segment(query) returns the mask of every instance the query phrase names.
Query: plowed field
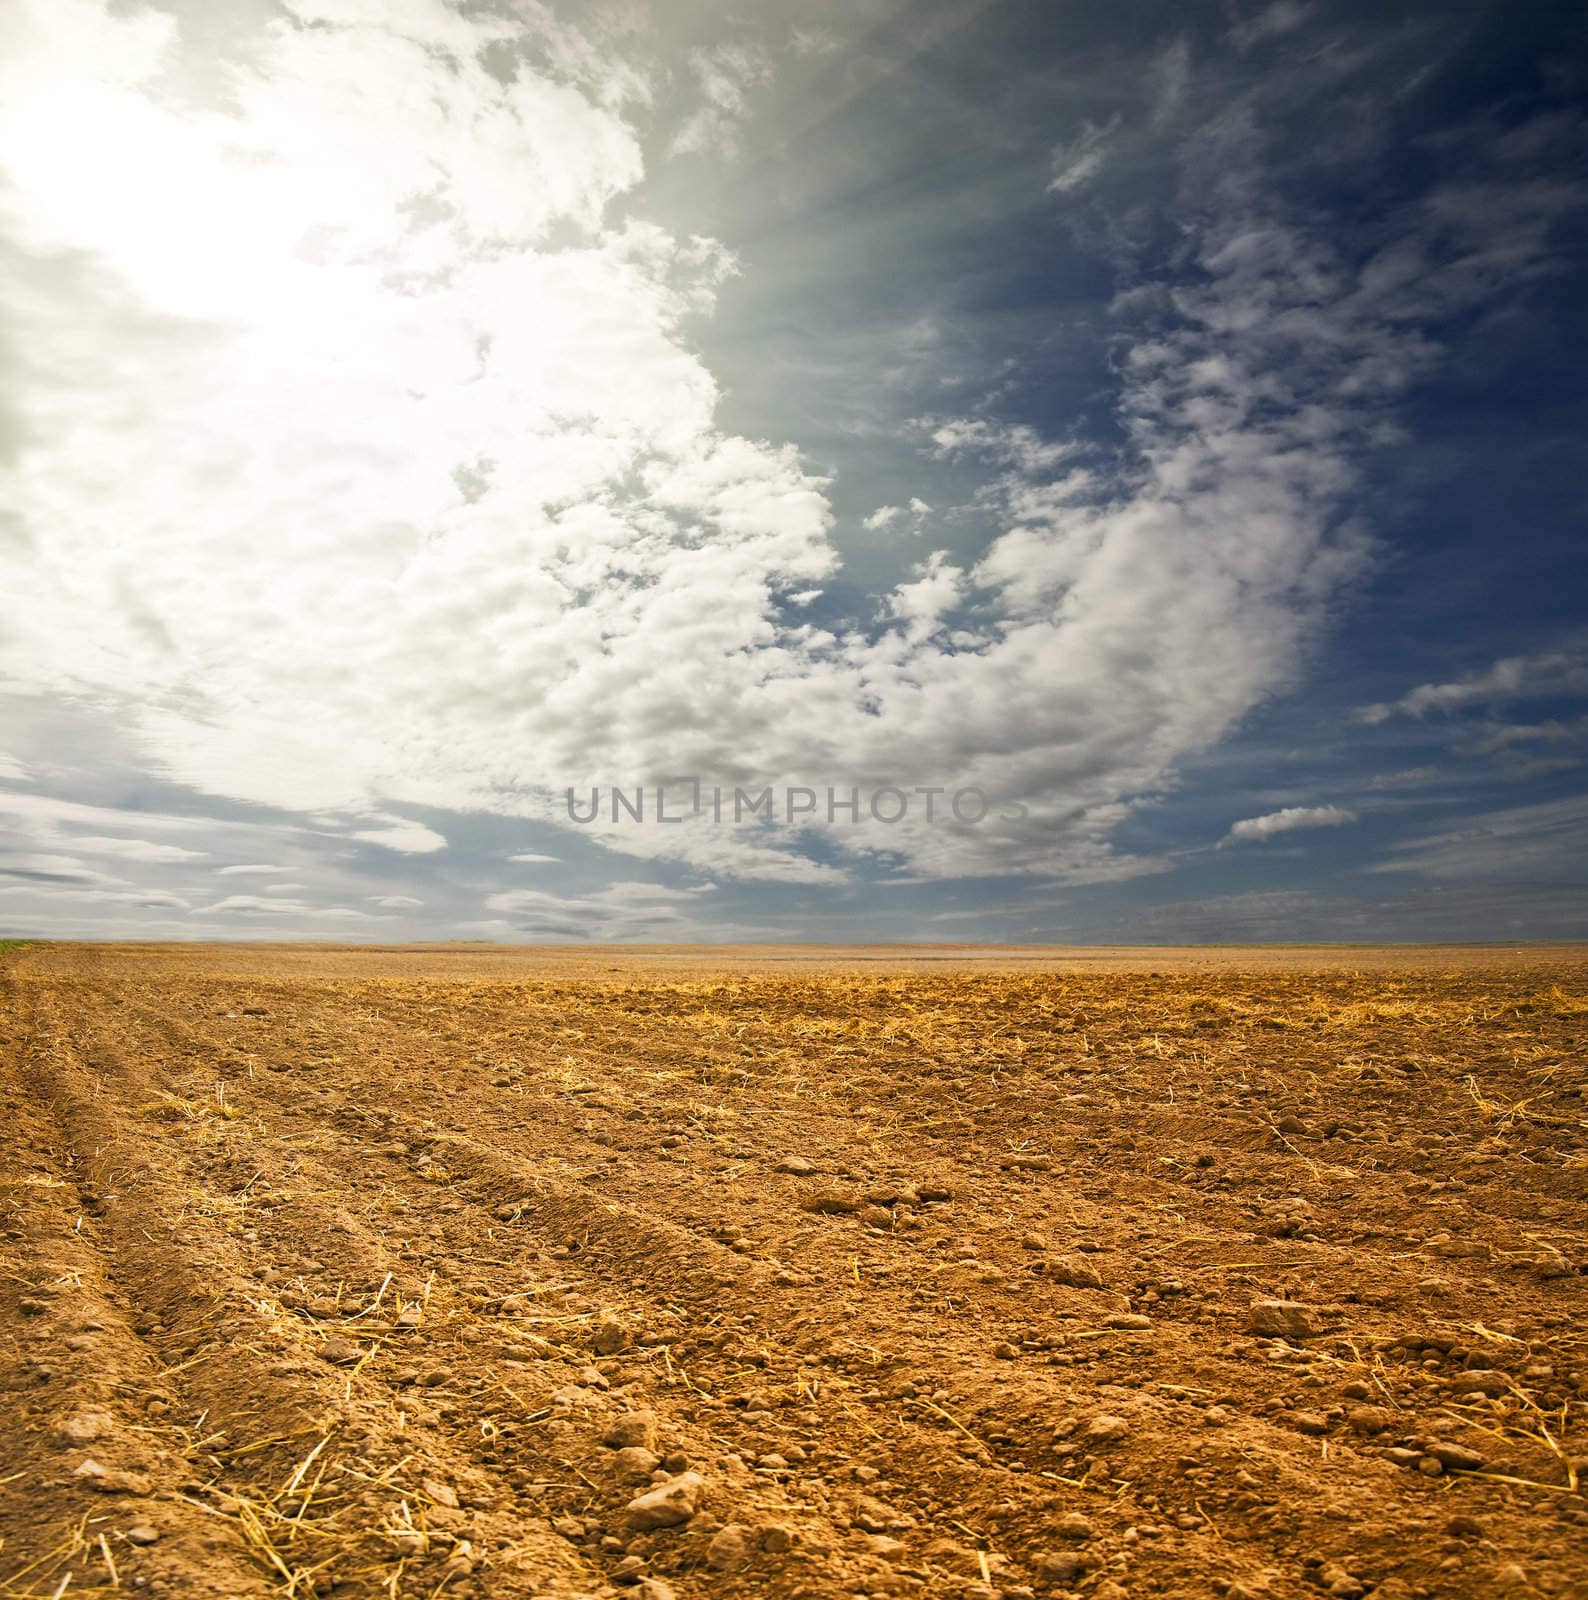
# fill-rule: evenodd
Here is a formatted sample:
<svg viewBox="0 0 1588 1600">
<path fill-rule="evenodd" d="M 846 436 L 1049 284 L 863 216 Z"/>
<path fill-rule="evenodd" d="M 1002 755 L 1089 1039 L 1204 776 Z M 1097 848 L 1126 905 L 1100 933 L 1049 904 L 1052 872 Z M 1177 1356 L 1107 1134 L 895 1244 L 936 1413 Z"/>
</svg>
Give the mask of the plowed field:
<svg viewBox="0 0 1588 1600">
<path fill-rule="evenodd" d="M 407 950 L 34 945 L 0 954 L 0 1421 L 0 1594 L 423 1596 L 1031 1596 L 1566 1596 L 1588 1594 L 1588 1052 L 1588 954 L 1582 951 L 962 952 Z"/>
</svg>

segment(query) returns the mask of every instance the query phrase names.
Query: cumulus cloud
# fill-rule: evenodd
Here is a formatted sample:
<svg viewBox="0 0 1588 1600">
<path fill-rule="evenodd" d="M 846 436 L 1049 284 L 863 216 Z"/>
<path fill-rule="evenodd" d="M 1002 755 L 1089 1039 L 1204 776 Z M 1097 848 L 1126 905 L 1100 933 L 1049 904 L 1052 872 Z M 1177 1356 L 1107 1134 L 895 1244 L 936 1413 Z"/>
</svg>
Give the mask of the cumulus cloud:
<svg viewBox="0 0 1588 1600">
<path fill-rule="evenodd" d="M 1233 824 L 1222 842 L 1227 845 L 1244 842 L 1261 842 L 1281 834 L 1303 829 L 1332 828 L 1354 823 L 1358 820 L 1355 813 L 1332 805 L 1310 807 L 1287 807 L 1271 813 L 1238 821 Z"/>
</svg>

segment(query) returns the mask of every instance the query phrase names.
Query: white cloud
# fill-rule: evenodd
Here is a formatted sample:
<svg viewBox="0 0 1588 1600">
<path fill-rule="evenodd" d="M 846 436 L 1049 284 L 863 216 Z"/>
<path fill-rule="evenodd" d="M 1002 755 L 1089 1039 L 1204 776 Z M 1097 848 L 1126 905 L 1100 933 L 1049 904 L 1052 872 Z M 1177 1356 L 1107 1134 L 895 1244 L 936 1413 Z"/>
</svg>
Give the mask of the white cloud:
<svg viewBox="0 0 1588 1600">
<path fill-rule="evenodd" d="M 558 863 L 560 858 L 548 854 L 536 852 L 523 852 L 511 855 L 508 859 L 513 862 L 529 864 L 550 863 Z"/>
<path fill-rule="evenodd" d="M 352 834 L 353 838 L 403 853 L 429 853 L 447 848 L 447 841 L 444 836 L 419 823 L 396 818 L 384 819 L 387 825 L 379 828 L 359 830 Z"/>
<path fill-rule="evenodd" d="M 1275 812 L 1234 822 L 1223 843 L 1258 842 L 1296 830 L 1340 827 L 1358 821 L 1356 813 L 1330 805 L 1309 807 L 1286 807 Z"/>
<path fill-rule="evenodd" d="M 1049 193 L 1069 194 L 1087 185 L 1100 173 L 1108 157 L 1108 141 L 1117 130 L 1121 119 L 1117 114 L 1104 126 L 1085 122 L 1079 135 L 1054 150 L 1052 160 L 1053 174 L 1048 185 Z"/>
<path fill-rule="evenodd" d="M 972 455 L 1009 467 L 1024 475 L 1047 474 L 1075 454 L 1077 447 L 1071 442 L 1046 440 L 1027 424 L 1000 422 L 977 418 L 953 418 L 927 424 L 935 452 L 941 456 Z"/>
<path fill-rule="evenodd" d="M 105 874 L 71 856 L 37 851 L 0 852 L 0 878 L 11 878 L 30 882 L 114 886 L 125 881 L 114 876 Z"/>
<path fill-rule="evenodd" d="M 373 903 L 382 908 L 391 910 L 414 909 L 422 908 L 425 902 L 412 896 L 400 895 L 389 895 L 372 897 Z"/>
<path fill-rule="evenodd" d="M 1275 0 L 1230 29 L 1228 36 L 1237 50 L 1246 50 L 1256 44 L 1280 37 L 1295 31 L 1309 20 L 1313 13 L 1313 6 L 1300 0 Z"/>
<path fill-rule="evenodd" d="M 1190 92 L 1192 77 L 1191 48 L 1187 37 L 1181 36 L 1160 50 L 1151 61 L 1147 75 L 1148 90 L 1151 102 L 1150 120 L 1154 128 L 1161 129 L 1173 121 L 1184 106 Z"/>
<path fill-rule="evenodd" d="M 212 915 L 218 913 L 333 920 L 372 920 L 372 914 L 351 908 L 336 906 L 316 906 L 300 901 L 285 899 L 269 899 L 262 896 L 232 895 L 211 904 L 197 908 L 197 915 Z"/>
<path fill-rule="evenodd" d="M 1448 713 L 1524 699 L 1554 696 L 1578 698 L 1588 694 L 1588 643 L 1576 642 L 1565 648 L 1499 659 L 1487 668 L 1455 680 L 1419 685 L 1396 700 L 1362 707 L 1357 714 L 1359 720 L 1374 726 L 1398 716 L 1421 717 L 1433 712 Z"/>
<path fill-rule="evenodd" d="M 218 876 L 238 876 L 271 875 L 282 873 L 291 870 L 282 866 L 258 863 L 231 865 L 216 869 Z"/>
<path fill-rule="evenodd" d="M 672 153 L 700 153 L 713 150 L 731 154 L 736 147 L 738 127 L 747 115 L 752 92 L 771 78 L 771 66 L 763 51 L 745 44 L 724 44 L 691 52 L 688 63 L 699 102 L 672 140 Z"/>
<path fill-rule="evenodd" d="M 105 836 L 71 835 L 70 840 L 73 849 L 93 855 L 117 857 L 133 861 L 152 863 L 171 863 L 205 858 L 209 852 L 190 849 L 171 844 L 162 844 L 135 838 L 121 838 Z"/>
<path fill-rule="evenodd" d="M 710 884 L 682 890 L 639 881 L 621 881 L 588 895 L 561 896 L 538 890 L 520 889 L 496 893 L 485 899 L 486 910 L 504 913 L 500 927 L 543 937 L 605 941 L 691 941 L 732 937 L 720 921 L 697 923 L 679 904 L 696 901 L 700 893 L 710 891 Z"/>
</svg>

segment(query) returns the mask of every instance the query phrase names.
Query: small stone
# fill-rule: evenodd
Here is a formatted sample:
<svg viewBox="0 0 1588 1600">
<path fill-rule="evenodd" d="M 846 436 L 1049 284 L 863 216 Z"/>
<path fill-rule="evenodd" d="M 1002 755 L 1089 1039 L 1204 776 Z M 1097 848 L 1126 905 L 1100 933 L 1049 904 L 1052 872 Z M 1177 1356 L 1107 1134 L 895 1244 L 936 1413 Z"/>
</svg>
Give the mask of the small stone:
<svg viewBox="0 0 1588 1600">
<path fill-rule="evenodd" d="M 1321 1329 L 1318 1319 L 1311 1308 L 1301 1303 L 1281 1300 L 1256 1301 L 1251 1308 L 1249 1328 L 1252 1333 L 1263 1336 L 1305 1339 L 1317 1336 Z"/>
<path fill-rule="evenodd" d="M 705 1488 L 705 1482 L 698 1473 L 685 1472 L 630 1501 L 624 1511 L 630 1526 L 639 1532 L 681 1525 L 689 1521 L 696 1513 Z"/>
<path fill-rule="evenodd" d="M 31 1317 L 42 1316 L 48 1308 L 45 1301 L 31 1297 L 19 1299 L 18 1310 L 22 1316 Z"/>
<path fill-rule="evenodd" d="M 853 1513 L 853 1524 L 863 1531 L 873 1533 L 884 1533 L 898 1521 L 897 1514 L 891 1506 L 873 1496 L 863 1495 L 858 1498 Z"/>
<path fill-rule="evenodd" d="M 1319 1412 L 1307 1410 L 1291 1412 L 1291 1420 L 1296 1429 L 1302 1433 L 1313 1436 L 1320 1436 L 1328 1433 L 1330 1424 L 1328 1418 Z"/>
<path fill-rule="evenodd" d="M 1499 1396 L 1505 1394 L 1510 1386 L 1507 1376 L 1499 1371 L 1478 1368 L 1457 1373 L 1450 1381 L 1451 1392 L 1458 1394 L 1482 1394 L 1488 1396 Z"/>
<path fill-rule="evenodd" d="M 456 1509 L 460 1506 L 457 1493 L 449 1484 L 433 1479 L 424 1479 L 421 1483 L 422 1492 L 435 1504 L 450 1509 Z"/>
<path fill-rule="evenodd" d="M 420 1326 L 423 1318 L 423 1312 L 421 1306 L 415 1302 L 402 1307 L 394 1320 L 394 1325 L 399 1329 L 411 1330 Z"/>
<path fill-rule="evenodd" d="M 1150 1328 L 1152 1324 L 1149 1316 L 1137 1313 L 1115 1313 L 1105 1318 L 1105 1327 L 1125 1331 L 1142 1331 Z"/>
<path fill-rule="evenodd" d="M 931 1203 L 945 1202 L 954 1199 L 954 1190 L 946 1184 L 932 1181 L 927 1181 L 915 1184 L 915 1190 L 922 1202 Z"/>
<path fill-rule="evenodd" d="M 1438 1441 L 1430 1444 L 1425 1452 L 1447 1470 L 1478 1471 L 1483 1467 L 1485 1459 L 1481 1453 L 1453 1442 Z"/>
<path fill-rule="evenodd" d="M 871 1553 L 879 1558 L 893 1562 L 901 1561 L 907 1555 L 907 1546 L 898 1538 L 883 1534 L 872 1534 L 867 1536 L 867 1544 Z"/>
<path fill-rule="evenodd" d="M 591 1347 L 598 1355 L 611 1355 L 619 1353 L 631 1343 L 631 1332 L 619 1318 L 609 1315 L 600 1319 L 591 1333 Z"/>
<path fill-rule="evenodd" d="M 1088 1422 L 1083 1433 L 1084 1438 L 1095 1443 L 1115 1441 L 1126 1436 L 1129 1431 L 1129 1423 L 1123 1418 L 1113 1414 L 1099 1413 Z"/>
<path fill-rule="evenodd" d="M 456 1545 L 441 1569 L 443 1580 L 468 1576 L 474 1572 L 475 1563 L 469 1541 L 465 1540 Z"/>
<path fill-rule="evenodd" d="M 858 1219 L 862 1225 L 876 1231 L 891 1231 L 895 1220 L 892 1212 L 884 1207 L 869 1204 L 861 1209 Z"/>
<path fill-rule="evenodd" d="M 139 1546 L 148 1546 L 157 1542 L 161 1536 L 159 1529 L 148 1522 L 136 1522 L 125 1530 L 125 1536 L 130 1543 Z"/>
<path fill-rule="evenodd" d="M 454 1374 L 450 1368 L 443 1366 L 436 1366 L 424 1372 L 418 1381 L 423 1387 L 440 1387 L 452 1381 Z"/>
<path fill-rule="evenodd" d="M 151 1481 L 147 1474 L 138 1471 L 105 1466 L 91 1458 L 87 1458 L 73 1472 L 72 1476 L 100 1493 L 146 1495 L 151 1492 Z"/>
<path fill-rule="evenodd" d="M 1230 1409 L 1222 1405 L 1215 1404 L 1207 1408 L 1202 1415 L 1204 1425 L 1211 1427 L 1220 1427 L 1228 1425 L 1233 1419 L 1233 1414 Z"/>
<path fill-rule="evenodd" d="M 636 1483 L 648 1481 L 651 1476 L 661 1465 L 661 1460 L 654 1451 L 642 1446 L 627 1446 L 617 1449 L 613 1459 L 614 1469 L 621 1480 Z"/>
<path fill-rule="evenodd" d="M 1366 1586 L 1354 1577 L 1340 1563 L 1328 1562 L 1323 1565 L 1318 1574 L 1319 1582 L 1338 1600 L 1360 1600 L 1366 1592 Z"/>
<path fill-rule="evenodd" d="M 713 1536 L 706 1548 L 706 1562 L 714 1570 L 726 1572 L 739 1572 L 751 1562 L 753 1551 L 749 1530 L 740 1524 L 728 1524 Z"/>
<path fill-rule="evenodd" d="M 853 1195 L 840 1190 L 821 1190 L 807 1197 L 801 1202 L 804 1209 L 823 1214 L 853 1214 L 861 1209 L 861 1201 Z"/>
<path fill-rule="evenodd" d="M 1091 1521 L 1081 1512 L 1069 1512 L 1059 1518 L 1056 1527 L 1057 1531 L 1065 1537 L 1081 1540 L 1092 1538 L 1094 1530 Z"/>
<path fill-rule="evenodd" d="M 1048 1275 L 1059 1283 L 1072 1287 L 1086 1289 L 1103 1289 L 1103 1279 L 1090 1264 L 1070 1256 L 1055 1260 L 1048 1268 Z"/>
<path fill-rule="evenodd" d="M 1048 1247 L 1048 1243 L 1045 1237 L 1037 1232 L 1028 1232 L 1022 1236 L 1021 1244 L 1024 1249 L 1035 1252 L 1044 1252 Z"/>
<path fill-rule="evenodd" d="M 57 1441 L 64 1444 L 86 1444 L 115 1433 L 115 1420 L 109 1412 L 98 1409 L 86 1409 L 68 1416 L 57 1426 L 56 1433 Z"/>
<path fill-rule="evenodd" d="M 992 1353 L 995 1359 L 1004 1360 L 1015 1360 L 1019 1353 L 1017 1347 L 1008 1341 L 1001 1341 L 993 1346 Z"/>
<path fill-rule="evenodd" d="M 322 1360 L 335 1365 L 354 1365 L 363 1357 L 363 1352 L 359 1345 L 347 1339 L 334 1336 L 325 1340 L 317 1347 L 315 1354 Z"/>
<path fill-rule="evenodd" d="M 602 1435 L 601 1442 L 611 1448 L 643 1447 L 648 1450 L 653 1449 L 657 1440 L 657 1419 L 654 1412 L 647 1410 L 635 1410 L 621 1414 L 613 1420 Z"/>
<path fill-rule="evenodd" d="M 1389 1428 L 1391 1420 L 1389 1413 L 1382 1407 L 1370 1405 L 1359 1405 L 1348 1408 L 1346 1415 L 1347 1423 L 1353 1432 L 1364 1435 L 1381 1434 Z"/>
<path fill-rule="evenodd" d="M 804 1157 L 796 1155 L 791 1155 L 784 1158 L 777 1164 L 775 1171 L 800 1176 L 807 1176 L 815 1173 L 817 1169 L 811 1161 Z"/>
<path fill-rule="evenodd" d="M 1084 1575 L 1090 1563 L 1086 1555 L 1078 1552 L 1037 1552 L 1031 1559 L 1031 1565 L 1040 1576 L 1054 1583 L 1065 1584 L 1072 1583 Z"/>
<path fill-rule="evenodd" d="M 760 1539 L 761 1549 L 770 1554 L 785 1554 L 792 1548 L 794 1541 L 794 1532 L 785 1525 L 773 1523 L 762 1529 Z"/>
</svg>

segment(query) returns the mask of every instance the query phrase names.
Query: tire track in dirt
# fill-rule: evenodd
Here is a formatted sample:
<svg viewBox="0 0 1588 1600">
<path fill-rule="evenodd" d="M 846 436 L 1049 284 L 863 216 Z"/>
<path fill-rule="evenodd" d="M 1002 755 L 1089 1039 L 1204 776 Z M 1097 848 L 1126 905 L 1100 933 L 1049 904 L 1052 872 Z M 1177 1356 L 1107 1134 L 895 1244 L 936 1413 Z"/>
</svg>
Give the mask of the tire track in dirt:
<svg viewBox="0 0 1588 1600">
<path fill-rule="evenodd" d="M 0 1284 L 0 1319 L 19 1332 L 18 1364 L 8 1373 L 8 1404 L 18 1425 L 3 1455 L 5 1497 L 0 1499 L 1 1577 L 6 1594 L 53 1593 L 67 1580 L 83 1593 L 127 1579 L 155 1587 L 194 1580 L 186 1592 L 244 1597 L 273 1592 L 235 1531 L 181 1498 L 191 1476 L 195 1439 L 169 1419 L 175 1399 L 164 1361 L 139 1332 L 139 1312 L 127 1302 L 83 1212 L 98 1210 L 98 1186 L 52 1116 L 31 1058 L 41 1047 L 33 998 L 8 977 L 0 981 L 0 1011 L 9 1033 L 3 1052 L 3 1110 L 19 1154 L 6 1171 L 4 1277 Z"/>
<path fill-rule="evenodd" d="M 444 1182 L 462 1175 L 474 1191 L 477 1205 L 488 1208 L 500 1205 L 504 1196 L 520 1196 L 521 1204 L 511 1207 L 516 1217 L 555 1229 L 547 1238 L 578 1234 L 587 1246 L 569 1266 L 609 1303 L 615 1294 L 630 1305 L 654 1305 L 656 1297 L 699 1275 L 699 1270 L 686 1265 L 682 1274 L 675 1273 L 679 1253 L 699 1259 L 702 1244 L 684 1230 L 657 1227 L 597 1196 L 585 1196 L 562 1185 L 542 1186 L 542 1193 L 534 1193 L 538 1180 L 531 1178 L 527 1197 L 522 1165 L 504 1159 L 499 1153 L 461 1135 L 406 1128 L 414 1147 L 441 1152 L 440 1163 Z M 714 1456 L 724 1450 L 753 1449 L 752 1460 L 776 1453 L 776 1444 L 794 1455 L 815 1447 L 846 1460 L 849 1446 L 866 1455 L 875 1450 L 877 1430 L 863 1421 L 859 1427 L 841 1410 L 827 1405 L 833 1415 L 822 1417 L 817 1392 L 807 1387 L 804 1409 L 817 1415 L 802 1417 L 792 1440 L 786 1427 L 747 1440 L 734 1409 L 707 1420 L 713 1431 L 704 1433 L 698 1411 L 701 1405 L 712 1403 L 714 1388 L 725 1371 L 744 1362 L 734 1349 L 728 1362 L 709 1347 L 690 1357 L 691 1380 L 678 1370 L 670 1387 L 676 1393 L 649 1392 L 646 1401 L 667 1419 L 666 1433 L 690 1440 L 693 1455 L 704 1440 Z M 739 1326 L 752 1321 L 763 1338 L 769 1331 L 764 1317 L 747 1318 L 743 1307 L 730 1304 L 743 1291 L 747 1265 L 718 1246 L 712 1248 L 715 1269 L 706 1272 L 711 1320 Z M 739 1514 L 760 1518 L 768 1513 L 792 1514 L 805 1547 L 818 1551 L 825 1547 L 833 1531 L 820 1525 L 824 1504 L 793 1504 L 777 1494 L 746 1492 L 755 1479 L 748 1474 L 736 1497 Z M 368 1173 L 356 1152 L 339 1151 L 348 1165 L 345 1175 L 349 1188 L 368 1183 Z M 698 1320 L 675 1312 L 657 1338 L 676 1341 L 679 1327 L 698 1326 Z M 425 1188 L 427 1180 L 402 1168 L 417 1205 L 433 1198 L 434 1190 Z M 768 1409 L 754 1401 L 781 1399 L 784 1385 L 773 1378 L 774 1395 L 746 1395 L 748 1415 Z M 964 1515 L 972 1515 L 978 1479 L 973 1479 L 958 1498 Z M 593 1233 L 618 1245 L 611 1253 L 591 1249 Z M 874 1577 L 885 1584 L 897 1574 L 878 1560 Z M 284 1091 L 276 1109 L 291 1120 L 291 1091 Z M 772 1366 L 765 1347 L 748 1352 L 753 1361 Z M 914 1520 L 909 1509 L 894 1509 L 889 1520 Z M 734 1262 L 734 1270 L 724 1276 L 721 1259 Z M 827 1375 L 826 1383 L 848 1385 L 848 1380 Z M 386 1114 L 381 1120 L 389 1130 L 398 1119 Z M 927 1436 L 934 1454 L 941 1449 L 938 1441 Z M 823 1380 L 813 1372 L 810 1382 L 818 1384 Z M 662 1270 L 639 1270 L 649 1263 Z M 161 1026 L 172 1026 L 168 1018 L 159 1018 Z M 756 1296 L 765 1288 L 763 1272 Z M 907 1497 L 907 1485 L 894 1498 Z M 264 1086 L 273 1091 L 280 1079 Z M 732 1476 L 734 1462 L 726 1462 Z"/>
<path fill-rule="evenodd" d="M 155 1350 L 172 1412 L 196 1417 L 199 1448 L 186 1505 L 206 1506 L 295 1593 L 312 1593 L 333 1579 L 381 1586 L 401 1579 L 415 1556 L 445 1557 L 438 1575 L 471 1571 L 475 1542 L 494 1542 L 493 1581 L 501 1593 L 530 1593 L 557 1575 L 578 1585 L 589 1574 L 564 1541 L 543 1528 L 538 1539 L 491 1512 L 489 1504 L 458 1505 L 470 1487 L 452 1481 L 452 1451 L 420 1415 L 397 1414 L 385 1390 L 363 1374 L 363 1340 L 397 1333 L 389 1320 L 341 1320 L 329 1341 L 259 1288 L 233 1242 L 219 1228 L 203 1226 L 202 1180 L 179 1150 L 163 1162 L 149 1156 L 150 1135 L 123 1128 L 116 1091 L 139 1103 L 149 1081 L 134 1069 L 118 1075 L 102 1050 L 97 1073 L 75 1058 L 66 1037 L 56 1035 L 33 1064 L 32 1098 L 51 1105 L 97 1196 L 96 1236 L 103 1275 L 138 1308 L 145 1342 Z M 323 1357 L 339 1343 L 349 1349 L 331 1365 Z M 164 1175 L 174 1168 L 193 1188 Z M 300 1213 L 298 1227 L 320 1220 Z"/>
</svg>

